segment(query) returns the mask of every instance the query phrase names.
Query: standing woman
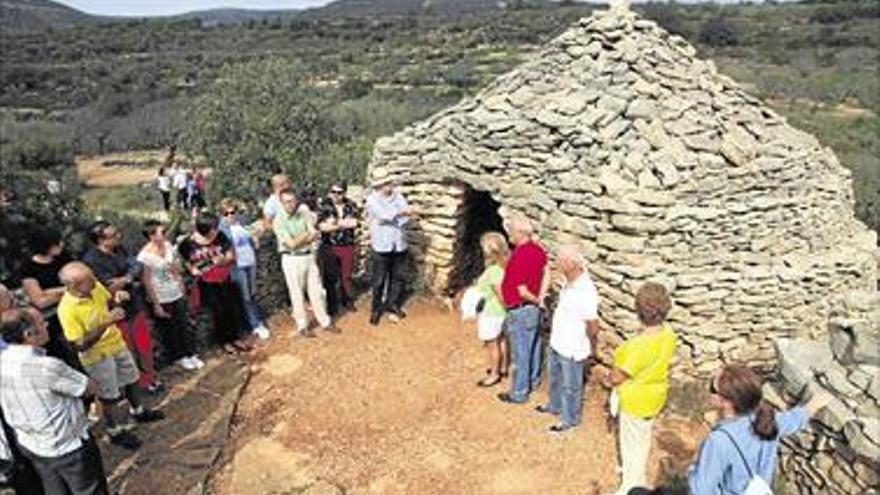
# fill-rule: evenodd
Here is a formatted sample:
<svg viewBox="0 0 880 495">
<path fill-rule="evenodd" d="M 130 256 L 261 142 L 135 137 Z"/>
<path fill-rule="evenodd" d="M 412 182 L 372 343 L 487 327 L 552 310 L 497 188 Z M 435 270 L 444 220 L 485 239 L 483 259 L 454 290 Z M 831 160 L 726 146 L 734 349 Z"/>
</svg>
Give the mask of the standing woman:
<svg viewBox="0 0 880 495">
<path fill-rule="evenodd" d="M 160 167 L 157 176 L 157 187 L 160 192 L 162 199 L 164 211 L 169 211 L 171 206 L 170 202 L 171 192 L 171 178 L 166 171 L 166 167 Z"/>
<path fill-rule="evenodd" d="M 615 388 L 612 398 L 612 412 L 618 411 L 618 438 L 622 476 L 621 485 L 615 495 L 627 495 L 631 489 L 646 486 L 646 469 L 651 446 L 654 419 L 665 406 L 668 394 L 668 370 L 674 356 L 677 339 L 674 330 L 665 320 L 671 306 L 671 301 L 664 286 L 654 282 L 647 282 L 638 289 L 636 296 L 636 312 L 641 325 L 636 334 L 617 347 L 614 352 L 614 365 L 602 380 L 605 386 Z"/>
<path fill-rule="evenodd" d="M 214 328 L 214 341 L 227 352 L 247 351 L 251 348 L 242 338 L 243 310 L 238 289 L 231 277 L 231 271 L 235 261 L 235 253 L 232 243 L 219 229 L 219 221 L 214 213 L 206 212 L 199 215 L 195 223 L 195 231 L 179 245 L 179 252 L 189 273 L 196 279 L 203 305 L 207 306 L 212 313 Z"/>
<path fill-rule="evenodd" d="M 164 225 L 155 220 L 148 220 L 145 224 L 143 233 L 147 241 L 136 258 L 143 266 L 141 278 L 158 329 L 169 360 L 188 370 L 200 369 L 204 364 L 195 353 L 189 331 L 188 310 L 185 287 L 178 258 L 173 246 L 166 238 Z"/>
<path fill-rule="evenodd" d="M 509 253 L 507 241 L 499 232 L 488 232 L 481 237 L 480 244 L 485 264 L 485 269 L 478 279 L 475 285 L 483 297 L 482 307 L 477 319 L 478 336 L 487 350 L 488 360 L 487 376 L 476 384 L 481 387 L 488 387 L 497 384 L 507 373 L 507 343 L 502 333 L 504 320 L 507 312 L 501 300 L 501 285 L 504 275 L 504 270 Z"/>
<path fill-rule="evenodd" d="M 220 203 L 221 218 L 220 229 L 233 243 L 235 254 L 235 263 L 232 269 L 232 277 L 238 287 L 242 300 L 246 326 L 261 340 L 267 340 L 270 336 L 270 331 L 265 325 L 255 300 L 257 267 L 256 250 L 257 246 L 250 232 L 239 222 L 237 203 L 233 198 L 226 197 Z"/>
<path fill-rule="evenodd" d="M 355 230 L 359 223 L 357 206 L 350 199 L 346 197 L 347 185 L 344 181 L 337 181 L 330 188 L 328 197 L 322 203 L 319 211 L 318 226 L 322 234 L 321 244 L 329 248 L 339 267 L 339 280 L 341 287 L 339 294 L 339 302 L 342 307 L 349 310 L 354 310 L 354 293 L 352 279 L 355 251 Z"/>
<path fill-rule="evenodd" d="M 772 485 L 780 439 L 804 428 L 812 416 L 831 401 L 831 397 L 823 392 L 815 393 L 805 406 L 796 407 L 783 412 L 777 412 L 763 398 L 761 378 L 751 369 L 741 363 L 727 366 L 710 381 L 710 405 L 721 417 L 701 446 L 697 462 L 688 471 L 688 482 L 690 493 L 697 495 L 718 495 L 730 493 L 745 493 L 747 486 L 763 483 L 768 487 Z"/>
<path fill-rule="evenodd" d="M 28 242 L 32 256 L 22 266 L 19 273 L 22 287 L 31 305 L 45 314 L 49 336 L 49 340 L 45 347 L 48 355 L 60 359 L 70 366 L 80 371 L 84 371 L 77 354 L 64 337 L 61 325 L 57 315 L 57 307 L 66 290 L 59 278 L 59 270 L 72 259 L 64 252 L 64 245 L 61 232 L 53 227 L 37 227 L 30 235 Z"/>
</svg>

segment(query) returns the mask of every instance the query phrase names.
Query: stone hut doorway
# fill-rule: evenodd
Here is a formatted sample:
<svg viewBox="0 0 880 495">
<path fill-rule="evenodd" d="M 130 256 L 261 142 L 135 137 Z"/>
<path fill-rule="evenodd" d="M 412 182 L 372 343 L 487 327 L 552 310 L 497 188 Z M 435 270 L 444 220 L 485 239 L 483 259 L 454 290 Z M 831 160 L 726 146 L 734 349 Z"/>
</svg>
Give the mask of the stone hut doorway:
<svg viewBox="0 0 880 495">
<path fill-rule="evenodd" d="M 447 295 L 453 296 L 461 290 L 472 284 L 479 276 L 484 268 L 484 263 L 480 246 L 480 238 L 484 233 L 492 231 L 500 232 L 507 237 L 499 211 L 501 204 L 492 197 L 488 192 L 475 189 L 469 185 L 462 184 L 463 193 L 461 202 L 456 214 L 455 241 L 453 249 L 453 261 L 446 290 Z"/>
</svg>

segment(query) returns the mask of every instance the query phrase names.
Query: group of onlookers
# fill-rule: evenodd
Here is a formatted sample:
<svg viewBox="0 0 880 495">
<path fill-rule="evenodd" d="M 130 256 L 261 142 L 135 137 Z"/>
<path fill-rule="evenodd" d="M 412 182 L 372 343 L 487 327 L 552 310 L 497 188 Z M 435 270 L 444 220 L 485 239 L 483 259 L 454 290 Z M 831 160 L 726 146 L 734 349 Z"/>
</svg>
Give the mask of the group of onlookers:
<svg viewBox="0 0 880 495">
<path fill-rule="evenodd" d="M 514 215 L 505 225 L 513 250 L 508 253 L 508 242 L 500 232 L 488 232 L 479 239 L 485 268 L 472 287 L 465 292 L 461 302 L 464 319 L 476 321 L 476 333 L 486 346 L 489 366 L 477 385 L 486 388 L 497 384 L 508 375 L 508 341 L 513 370 L 509 391 L 497 394 L 503 403 L 524 404 L 540 384 L 542 367 L 541 327 L 547 308 L 546 302 L 552 283 L 547 253 L 525 217 Z M 695 464 L 688 470 L 688 485 L 692 494 L 759 493 L 772 483 L 779 439 L 804 427 L 809 417 L 830 400 L 826 394 L 818 393 L 805 406 L 778 413 L 764 400 L 761 377 L 745 365 L 729 365 L 710 381 L 711 405 L 720 418 L 703 444 Z M 610 390 L 609 411 L 617 420 L 620 485 L 614 495 L 664 493 L 664 488 L 649 489 L 646 474 L 654 421 L 666 405 L 669 388 L 668 374 L 675 357 L 677 335 L 665 318 L 673 305 L 664 285 L 647 281 L 636 291 L 635 310 L 640 325 L 631 336 L 614 349 L 598 381 Z M 587 270 L 585 260 L 576 245 L 561 245 L 556 252 L 557 294 L 550 324 L 546 363 L 549 381 L 547 401 L 536 406 L 536 412 L 558 417 L 549 430 L 556 435 L 568 431 L 581 423 L 584 385 L 591 365 L 598 362 L 599 310 L 600 296 Z"/>
<path fill-rule="evenodd" d="M 204 208 L 206 203 L 207 173 L 202 167 L 195 167 L 192 171 L 173 161 L 173 152 L 170 166 L 160 166 L 156 179 L 156 186 L 161 194 L 163 211 L 170 211 L 173 206 L 186 210 L 194 208 Z"/>
<path fill-rule="evenodd" d="M 212 317 L 214 343 L 230 354 L 251 350 L 253 339 L 271 337 L 255 301 L 259 237 L 273 232 L 298 332 L 311 338 L 310 312 L 322 329 L 339 334 L 332 316 L 342 309 L 354 310 L 353 272 L 360 214 L 342 182 L 334 183 L 322 200 L 311 186 L 295 191 L 287 175 L 275 175 L 259 221 L 244 224 L 242 203 L 231 198 L 220 200 L 218 212 L 195 210 L 192 227 L 174 243 L 163 223 L 151 219 L 144 224 L 145 242 L 134 257 L 124 249 L 121 229 L 105 221 L 94 222 L 88 233 L 93 245 L 76 261 L 66 254 L 61 234 L 52 228 L 36 228 L 30 240 L 32 256 L 20 267 L 19 279 L 28 304 L 17 306 L 6 287 L 0 286 L 0 420 L 0 469 L 15 462 L 14 481 L 26 493 L 104 494 L 108 492 L 100 455 L 86 413 L 91 406 L 100 409 L 110 442 L 131 450 L 141 446 L 132 424 L 164 419 L 162 413 L 144 406 L 143 393 L 164 389 L 154 362 L 151 325 L 161 340 L 165 361 L 190 371 L 206 366 L 196 353 L 190 327 L 193 308 L 206 308 Z M 590 365 L 599 360 L 600 297 L 577 245 L 561 245 L 555 253 L 555 284 L 549 255 L 526 217 L 515 215 L 504 224 L 509 238 L 499 232 L 488 232 L 479 239 L 485 268 L 461 302 L 464 315 L 476 319 L 477 334 L 487 349 L 488 367 L 478 386 L 495 387 L 513 371 L 508 391 L 497 394 L 502 402 L 522 405 L 540 385 L 544 362 L 547 368 L 549 397 L 534 410 L 557 418 L 548 430 L 561 435 L 580 425 L 584 391 Z M 598 381 L 610 390 L 609 410 L 617 419 L 621 482 L 617 494 L 647 493 L 646 471 L 654 421 L 665 407 L 677 338 L 666 318 L 673 302 L 663 284 L 647 282 L 636 291 L 635 312 L 640 324 L 631 337 L 615 348 Z M 687 479 L 694 494 L 743 493 L 748 486 L 772 481 L 779 438 L 803 427 L 809 416 L 828 401 L 821 393 L 805 406 L 777 413 L 764 402 L 761 379 L 746 366 L 730 365 L 710 381 L 712 404 L 721 417 L 704 443 Z M 402 307 L 407 247 L 405 229 L 414 213 L 389 177 L 378 177 L 365 203 L 372 251 L 370 324 L 377 325 L 385 314 L 394 322 L 406 316 Z M 542 359 L 542 325 L 549 315 L 550 328 L 546 360 Z M 553 313 L 548 315 L 548 297 L 555 286 Z"/>
</svg>

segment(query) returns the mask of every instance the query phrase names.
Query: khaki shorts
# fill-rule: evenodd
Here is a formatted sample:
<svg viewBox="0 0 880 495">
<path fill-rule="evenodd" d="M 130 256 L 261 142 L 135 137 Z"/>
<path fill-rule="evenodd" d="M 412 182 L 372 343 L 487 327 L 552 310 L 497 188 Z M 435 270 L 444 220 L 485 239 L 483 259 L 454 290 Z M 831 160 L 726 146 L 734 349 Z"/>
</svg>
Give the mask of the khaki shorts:
<svg viewBox="0 0 880 495">
<path fill-rule="evenodd" d="M 85 367 L 88 374 L 97 384 L 97 397 L 102 400 L 109 401 L 120 399 L 122 395 L 121 390 L 124 386 L 137 383 L 139 379 L 139 372 L 133 358 L 128 350 L 123 350 L 112 356 L 108 356 L 93 364 Z"/>
</svg>

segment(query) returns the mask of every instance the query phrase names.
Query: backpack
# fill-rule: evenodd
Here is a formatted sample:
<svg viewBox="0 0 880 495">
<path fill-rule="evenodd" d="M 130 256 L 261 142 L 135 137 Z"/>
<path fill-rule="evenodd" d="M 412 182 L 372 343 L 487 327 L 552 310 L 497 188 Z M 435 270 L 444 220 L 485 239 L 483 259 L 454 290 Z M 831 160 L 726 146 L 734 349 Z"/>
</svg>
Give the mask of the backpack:
<svg viewBox="0 0 880 495">
<path fill-rule="evenodd" d="M 772 490 L 767 481 L 754 473 L 753 472 L 742 451 L 739 446 L 730 433 L 723 428 L 718 428 L 718 430 L 724 433 L 730 440 L 736 449 L 746 469 L 749 476 L 749 481 L 742 495 L 773 495 Z"/>
</svg>

